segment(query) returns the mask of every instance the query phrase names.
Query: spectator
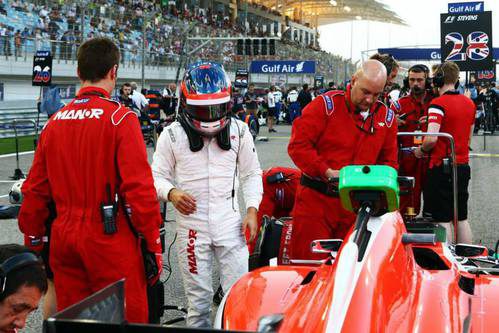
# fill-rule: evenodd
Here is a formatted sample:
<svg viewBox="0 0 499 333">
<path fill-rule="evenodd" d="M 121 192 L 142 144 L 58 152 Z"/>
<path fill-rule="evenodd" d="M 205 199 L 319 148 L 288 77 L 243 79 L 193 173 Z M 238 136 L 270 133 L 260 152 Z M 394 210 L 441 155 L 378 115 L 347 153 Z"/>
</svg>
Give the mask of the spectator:
<svg viewBox="0 0 499 333">
<path fill-rule="evenodd" d="M 249 86 L 247 91 L 244 96 L 244 102 L 246 109 L 249 114 L 253 114 L 257 119 L 257 112 L 258 108 L 257 101 L 257 96 L 254 90 L 254 85 L 252 82 Z"/>
<path fill-rule="evenodd" d="M 299 95 L 296 87 L 292 87 L 288 92 L 287 97 L 288 106 L 289 114 L 289 120 L 291 124 L 292 124 L 295 119 L 301 115 L 301 111 L 300 104 L 298 101 L 298 97 Z"/>
<path fill-rule="evenodd" d="M 34 47 L 35 47 L 34 51 L 37 51 L 42 49 L 42 41 L 43 39 L 42 34 L 40 29 L 36 29 L 35 34 Z"/>
<path fill-rule="evenodd" d="M 275 96 L 274 94 L 276 90 L 275 86 L 271 86 L 269 91 L 266 96 L 268 108 L 267 117 L 267 124 L 269 133 L 273 132 L 277 132 L 274 128 L 273 130 L 273 125 L 274 119 L 276 115 L 276 103 Z"/>
<path fill-rule="evenodd" d="M 332 81 L 328 83 L 328 89 L 327 87 L 326 92 L 328 91 L 337 90 L 338 88 L 335 83 L 335 82 Z"/>
<path fill-rule="evenodd" d="M 48 11 L 46 6 L 43 6 L 40 11 L 39 14 L 40 17 L 43 18 L 48 17 L 49 12 Z"/>
<path fill-rule="evenodd" d="M 147 98 L 146 100 L 145 95 L 138 91 L 138 87 L 136 82 L 130 82 L 131 87 L 132 89 L 132 93 L 131 98 L 136 106 L 138 107 L 140 111 L 142 111 L 147 107 L 148 103 Z"/>
<path fill-rule="evenodd" d="M 309 90 L 309 88 L 308 84 L 304 84 L 302 87 L 302 89 L 299 94 L 297 99 L 300 105 L 300 109 L 303 110 L 312 100 L 312 96 Z"/>
<path fill-rule="evenodd" d="M 20 30 L 17 30 L 14 36 L 15 53 L 15 57 L 20 57 L 22 53 L 22 39 Z"/>
<path fill-rule="evenodd" d="M 163 99 L 162 104 L 163 104 L 162 108 L 164 111 L 166 116 L 168 116 L 175 115 L 176 111 L 176 107 L 178 102 L 178 99 L 176 95 L 177 88 L 175 83 L 171 83 L 163 90 L 162 95 Z"/>
<path fill-rule="evenodd" d="M 41 298 L 47 292 L 47 279 L 45 271 L 41 262 L 38 257 L 25 247 L 17 244 L 8 244 L 4 245 L 0 245 L 0 263 L 2 270 L 6 269 L 6 276 L 0 279 L 0 332 L 14 332 L 25 327 L 26 321 L 29 314 L 37 309 Z M 6 264 L 7 260 L 12 268 L 8 269 Z M 20 264 L 21 260 L 26 260 L 26 264 Z"/>
<path fill-rule="evenodd" d="M 1 0 L 0 2 L 0 14 L 7 15 L 7 11 L 5 10 L 5 6 L 3 2 Z"/>
<path fill-rule="evenodd" d="M 125 83 L 121 86 L 120 90 L 120 94 L 118 98 L 118 101 L 125 106 L 129 108 L 140 116 L 139 109 L 135 104 L 131 97 L 132 91 L 132 87 L 130 83 Z"/>
<path fill-rule="evenodd" d="M 276 86 L 275 87 L 275 93 L 274 91 L 276 113 L 275 118 L 277 126 L 278 125 L 280 121 L 280 118 L 283 105 L 282 101 L 283 97 L 283 95 L 280 88 Z"/>
</svg>

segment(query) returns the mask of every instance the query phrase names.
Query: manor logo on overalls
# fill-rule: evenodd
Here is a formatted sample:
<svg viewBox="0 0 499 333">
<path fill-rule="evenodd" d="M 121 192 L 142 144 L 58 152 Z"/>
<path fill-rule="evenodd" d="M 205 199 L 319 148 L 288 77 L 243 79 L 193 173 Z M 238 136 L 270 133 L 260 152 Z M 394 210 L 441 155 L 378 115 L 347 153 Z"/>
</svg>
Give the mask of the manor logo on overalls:
<svg viewBox="0 0 499 333">
<path fill-rule="evenodd" d="M 54 116 L 53 120 L 75 120 L 90 119 L 94 118 L 96 119 L 100 119 L 100 116 L 104 113 L 103 109 L 91 108 L 93 109 L 89 109 L 71 110 L 60 111 Z"/>
</svg>

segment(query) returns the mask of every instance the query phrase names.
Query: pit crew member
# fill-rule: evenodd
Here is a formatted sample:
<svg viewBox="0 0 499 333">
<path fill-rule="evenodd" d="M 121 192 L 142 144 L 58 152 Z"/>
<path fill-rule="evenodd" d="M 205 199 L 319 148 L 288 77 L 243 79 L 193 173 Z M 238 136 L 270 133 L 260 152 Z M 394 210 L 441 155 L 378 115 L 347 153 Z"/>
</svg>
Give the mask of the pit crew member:
<svg viewBox="0 0 499 333">
<path fill-rule="evenodd" d="M 84 43 L 79 47 L 77 71 L 81 84 L 77 97 L 53 116 L 42 131 L 32 167 L 22 188 L 24 199 L 19 215 L 19 228 L 27 235 L 40 238 L 45 235 L 45 222 L 49 215 L 48 204 L 53 201 L 58 214 L 51 228 L 50 261 L 54 276 L 58 311 L 65 308 L 120 279 L 125 278 L 126 319 L 131 322 L 148 322 L 148 311 L 146 290 L 147 284 L 143 255 L 147 255 L 155 264 L 154 274 L 148 274 L 150 284 L 155 283 L 161 273 L 162 263 L 159 229 L 161 219 L 150 167 L 136 114 L 109 97 L 115 86 L 120 55 L 117 46 L 108 38 L 93 38 Z M 139 242 L 132 228 L 143 236 L 148 252 L 142 255 Z M 124 209 L 126 203 L 132 211 L 130 222 Z"/>
<path fill-rule="evenodd" d="M 294 226 L 291 249 L 291 259 L 318 259 L 324 257 L 310 253 L 310 244 L 313 239 L 336 238 L 343 238 L 354 221 L 355 215 L 345 210 L 332 189 L 330 178 L 339 176 L 339 169 L 345 166 L 355 164 L 384 164 L 397 167 L 397 131 L 394 112 L 389 109 L 377 99 L 383 92 L 386 80 L 386 67 L 377 60 L 367 60 L 353 76 L 351 82 L 345 91 L 330 91 L 315 99 L 304 109 L 301 117 L 295 120 L 288 149 L 288 153 L 303 175 L 297 190 L 295 205 L 293 210 Z"/>
<path fill-rule="evenodd" d="M 469 142 L 474 121 L 476 108 L 472 100 L 457 91 L 455 87 L 458 80 L 460 70 L 456 63 L 447 61 L 437 67 L 432 80 L 434 87 L 438 89 L 439 96 L 431 102 L 428 112 L 428 133 L 437 133 L 441 132 L 450 134 L 454 137 L 457 167 L 458 215 L 458 243 L 472 243 L 472 232 L 467 219 L 468 211 L 467 205 L 469 196 L 468 187 L 471 174 L 469 163 Z M 447 231 L 447 240 L 453 240 L 450 224 L 454 216 L 453 207 L 452 162 L 449 158 L 450 152 L 450 142 L 444 138 L 426 136 L 421 146 L 414 152 L 416 157 L 421 158 L 425 155 L 430 153 L 430 163 L 426 182 L 424 186 L 425 198 L 425 206 L 424 210 L 430 213 L 435 221 L 441 222 Z"/>
</svg>

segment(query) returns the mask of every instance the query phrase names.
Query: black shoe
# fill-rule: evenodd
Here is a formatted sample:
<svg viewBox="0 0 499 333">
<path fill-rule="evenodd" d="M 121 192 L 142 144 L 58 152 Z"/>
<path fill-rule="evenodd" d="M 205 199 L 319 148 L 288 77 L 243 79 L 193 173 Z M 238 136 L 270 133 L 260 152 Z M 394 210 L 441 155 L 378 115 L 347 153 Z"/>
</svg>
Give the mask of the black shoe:
<svg viewBox="0 0 499 333">
<path fill-rule="evenodd" d="M 215 293 L 213 297 L 213 303 L 218 306 L 221 302 L 224 296 L 224 293 L 222 289 L 221 284 Z"/>
<path fill-rule="evenodd" d="M 272 132 L 276 133 L 278 132 L 274 129 L 269 129 L 269 133 Z"/>
</svg>

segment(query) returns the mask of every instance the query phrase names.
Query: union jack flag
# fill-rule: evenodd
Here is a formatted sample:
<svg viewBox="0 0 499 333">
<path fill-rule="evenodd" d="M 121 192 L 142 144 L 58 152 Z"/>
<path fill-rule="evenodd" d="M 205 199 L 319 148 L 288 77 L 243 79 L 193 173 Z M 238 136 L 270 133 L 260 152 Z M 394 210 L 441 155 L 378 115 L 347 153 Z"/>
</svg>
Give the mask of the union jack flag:
<svg viewBox="0 0 499 333">
<path fill-rule="evenodd" d="M 475 60 L 481 60 L 487 58 L 489 54 L 489 49 L 487 45 L 489 38 L 487 34 L 483 32 L 478 31 L 468 34 L 468 43 L 469 45 L 467 49 L 467 54 L 470 59 Z"/>
</svg>

